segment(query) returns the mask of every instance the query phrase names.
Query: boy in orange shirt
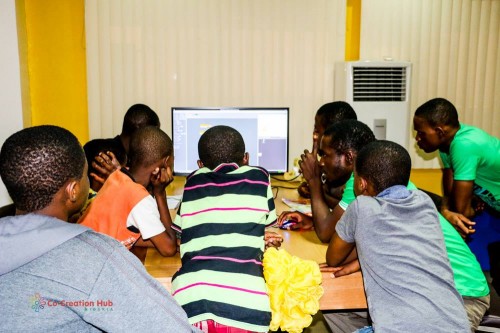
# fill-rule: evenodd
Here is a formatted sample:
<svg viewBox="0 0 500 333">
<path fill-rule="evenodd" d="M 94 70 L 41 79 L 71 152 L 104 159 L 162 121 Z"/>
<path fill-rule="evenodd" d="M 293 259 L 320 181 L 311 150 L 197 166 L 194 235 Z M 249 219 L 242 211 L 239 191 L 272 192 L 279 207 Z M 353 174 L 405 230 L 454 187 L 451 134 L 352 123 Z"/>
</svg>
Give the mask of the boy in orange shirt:
<svg viewBox="0 0 500 333">
<path fill-rule="evenodd" d="M 172 142 L 169 136 L 157 127 L 151 126 L 137 130 L 130 141 L 129 160 L 129 169 L 123 168 L 112 173 L 106 181 L 91 204 L 78 222 L 97 231 L 108 235 L 118 240 L 129 249 L 135 244 L 139 246 L 153 246 L 164 256 L 173 256 L 176 252 L 176 238 L 175 233 L 170 227 L 172 223 L 167 203 L 165 189 L 173 180 L 173 151 Z M 147 188 L 151 188 L 151 195 Z"/>
</svg>

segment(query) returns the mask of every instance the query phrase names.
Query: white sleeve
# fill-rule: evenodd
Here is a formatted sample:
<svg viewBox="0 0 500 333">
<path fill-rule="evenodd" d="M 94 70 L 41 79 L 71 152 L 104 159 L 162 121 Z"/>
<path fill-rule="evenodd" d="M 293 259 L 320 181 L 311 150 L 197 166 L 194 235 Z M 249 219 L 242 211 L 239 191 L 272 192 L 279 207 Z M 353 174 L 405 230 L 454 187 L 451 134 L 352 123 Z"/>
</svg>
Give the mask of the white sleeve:
<svg viewBox="0 0 500 333">
<path fill-rule="evenodd" d="M 127 221 L 127 227 L 132 226 L 136 227 L 140 232 L 143 239 L 148 239 L 161 233 L 165 231 L 165 228 L 163 224 L 160 219 L 160 214 L 157 206 L 156 201 L 152 196 L 147 196 L 138 203 L 136 205 L 131 211 L 128 216 Z"/>
</svg>

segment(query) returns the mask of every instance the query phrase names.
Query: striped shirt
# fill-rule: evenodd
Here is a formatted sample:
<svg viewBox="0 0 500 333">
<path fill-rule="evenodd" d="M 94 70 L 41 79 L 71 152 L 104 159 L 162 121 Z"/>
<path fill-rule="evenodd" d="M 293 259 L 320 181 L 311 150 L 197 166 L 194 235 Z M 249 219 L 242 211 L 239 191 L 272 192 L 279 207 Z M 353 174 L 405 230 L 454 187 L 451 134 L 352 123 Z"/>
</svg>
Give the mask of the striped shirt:
<svg viewBox="0 0 500 333">
<path fill-rule="evenodd" d="M 201 168 L 187 178 L 182 201 L 172 228 L 181 234 L 180 252 L 183 266 L 173 277 L 172 286 L 172 294 L 187 313 L 191 323 L 211 319 L 220 324 L 258 332 L 268 332 L 271 318 L 270 306 L 263 275 L 262 262 L 265 227 L 276 223 L 276 214 L 269 174 L 263 169 L 258 167 L 242 166 L 233 163 L 220 165 L 213 170 Z"/>
</svg>

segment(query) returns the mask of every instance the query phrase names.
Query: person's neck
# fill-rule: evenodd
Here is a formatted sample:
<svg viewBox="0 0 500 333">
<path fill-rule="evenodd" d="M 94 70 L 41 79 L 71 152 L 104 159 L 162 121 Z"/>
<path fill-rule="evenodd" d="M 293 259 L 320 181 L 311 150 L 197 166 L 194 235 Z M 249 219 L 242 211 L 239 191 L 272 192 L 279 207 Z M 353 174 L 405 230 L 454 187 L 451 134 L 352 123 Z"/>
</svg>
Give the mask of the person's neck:
<svg viewBox="0 0 500 333">
<path fill-rule="evenodd" d="M 70 214 L 67 212 L 59 208 L 54 207 L 50 205 L 40 210 L 32 212 L 35 214 L 42 215 L 43 215 L 56 218 L 63 221 L 67 222 L 69 219 Z M 27 214 L 27 212 L 19 211 L 23 214 Z M 16 212 L 16 216 L 18 214 L 17 210 Z"/>
</svg>

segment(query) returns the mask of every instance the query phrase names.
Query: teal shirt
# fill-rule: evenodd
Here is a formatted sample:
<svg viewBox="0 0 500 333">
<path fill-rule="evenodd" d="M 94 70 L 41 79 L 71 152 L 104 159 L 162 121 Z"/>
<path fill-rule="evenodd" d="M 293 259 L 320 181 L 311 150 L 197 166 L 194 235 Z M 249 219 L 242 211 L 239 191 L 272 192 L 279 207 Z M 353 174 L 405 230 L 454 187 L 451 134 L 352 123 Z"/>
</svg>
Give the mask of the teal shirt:
<svg viewBox="0 0 500 333">
<path fill-rule="evenodd" d="M 459 234 L 447 220 L 439 213 L 438 215 L 445 242 L 446 249 L 454 277 L 455 286 L 461 296 L 474 297 L 482 297 L 489 294 L 489 288 L 485 276 L 481 269 L 480 265 L 475 256 Z M 354 190 L 354 177 L 353 173 L 346 184 L 342 199 L 338 205 L 345 210 L 350 203 L 354 201 L 355 197 Z M 410 191 L 418 188 L 410 181 L 407 187 Z"/>
<path fill-rule="evenodd" d="M 495 210 L 500 211 L 500 139 L 492 136 L 477 127 L 461 124 L 459 129 L 451 143 L 449 153 L 440 152 L 440 156 L 443 163 L 444 168 L 452 168 L 454 180 L 461 181 L 474 181 L 474 193 Z"/>
</svg>

